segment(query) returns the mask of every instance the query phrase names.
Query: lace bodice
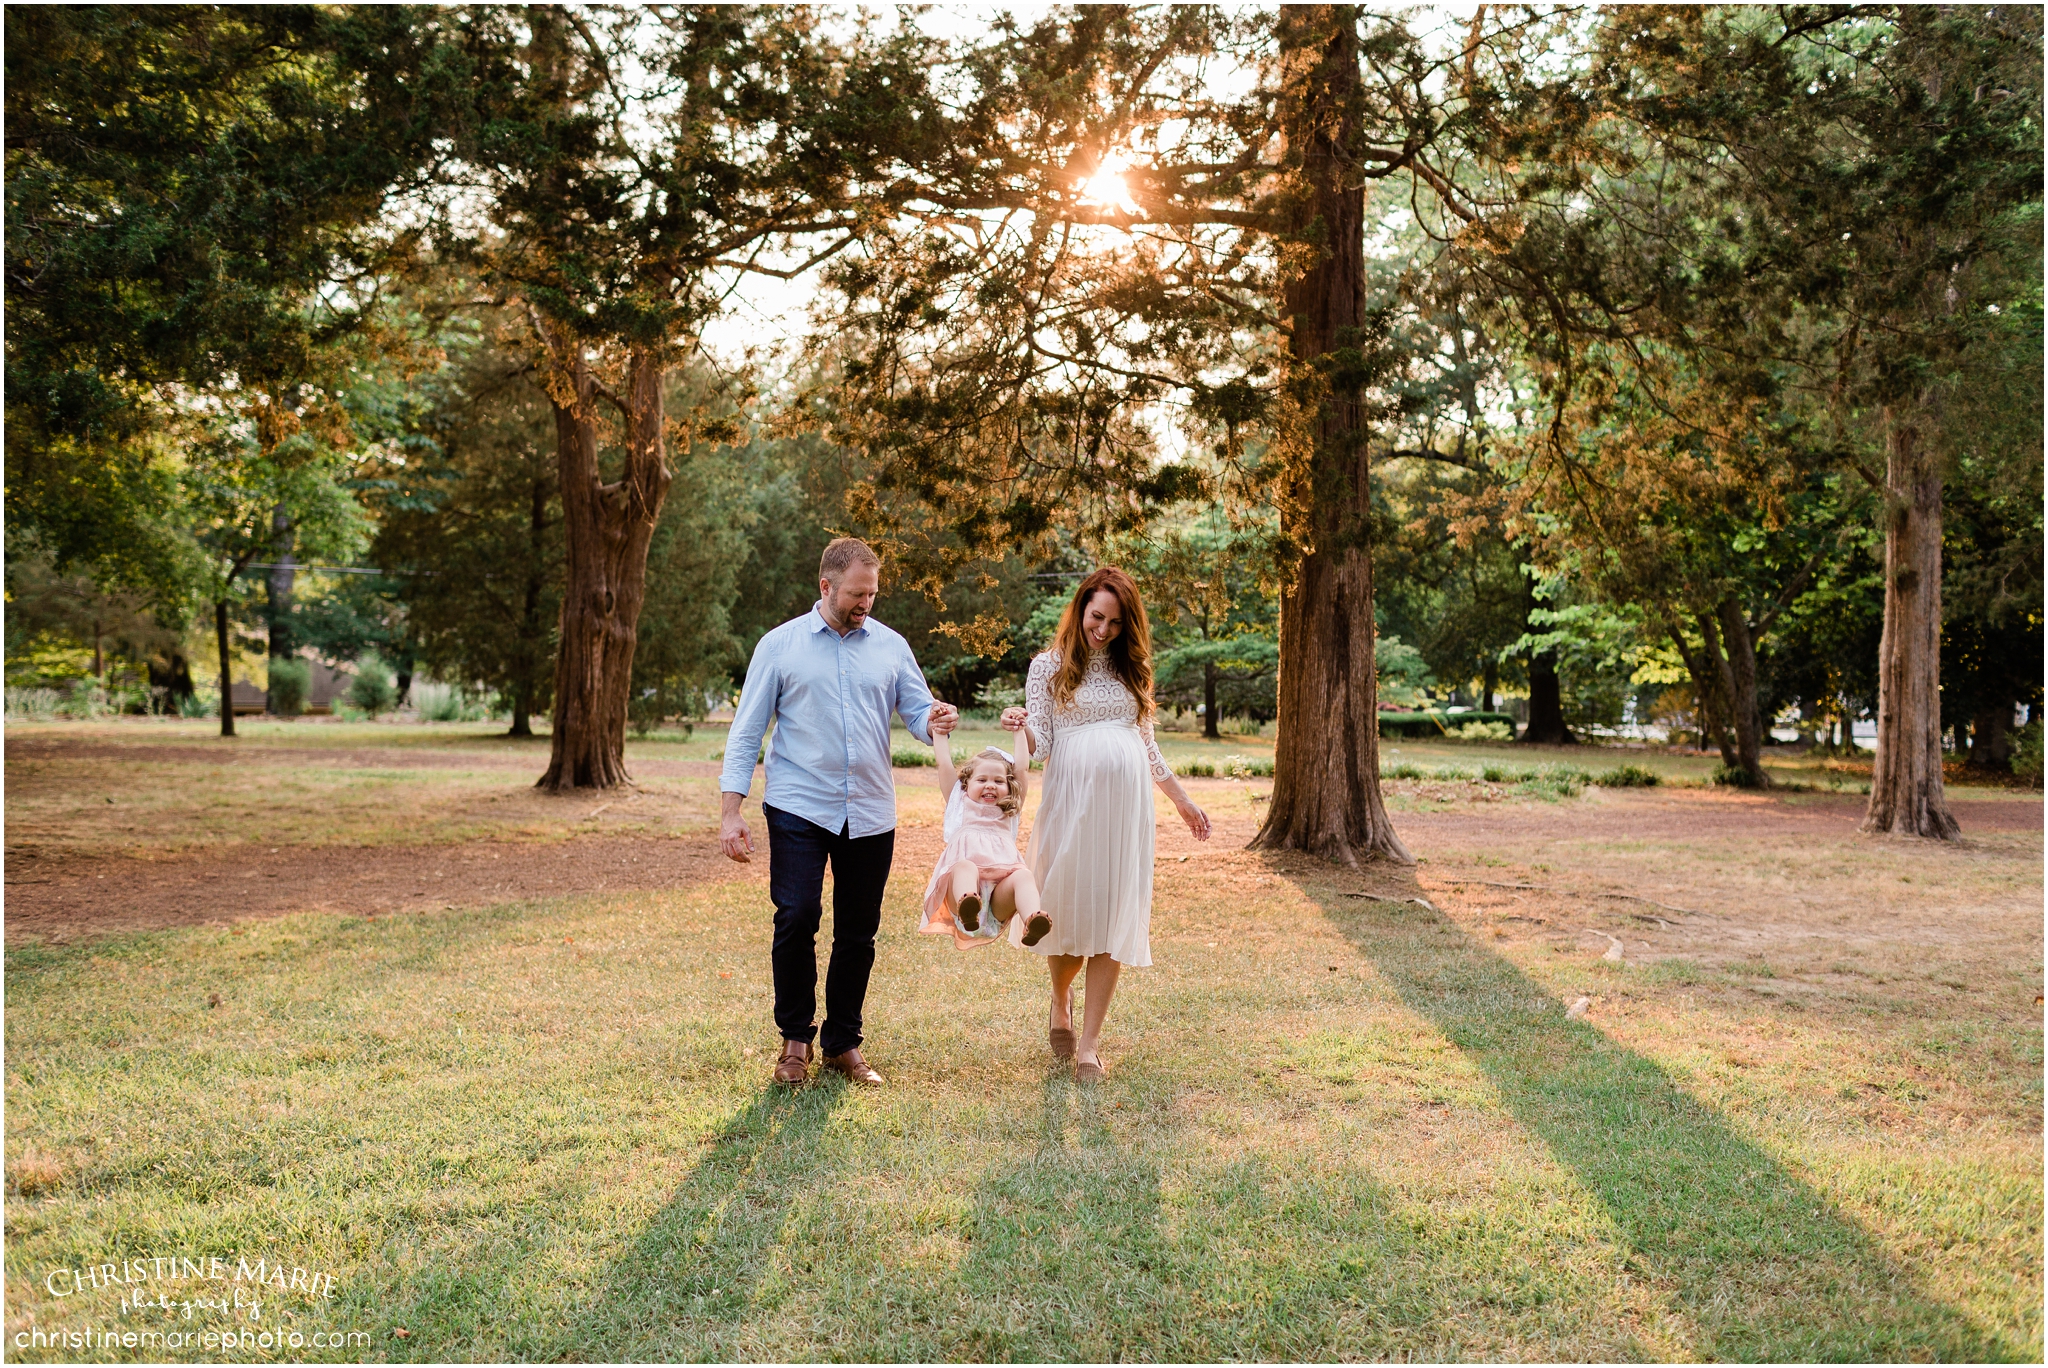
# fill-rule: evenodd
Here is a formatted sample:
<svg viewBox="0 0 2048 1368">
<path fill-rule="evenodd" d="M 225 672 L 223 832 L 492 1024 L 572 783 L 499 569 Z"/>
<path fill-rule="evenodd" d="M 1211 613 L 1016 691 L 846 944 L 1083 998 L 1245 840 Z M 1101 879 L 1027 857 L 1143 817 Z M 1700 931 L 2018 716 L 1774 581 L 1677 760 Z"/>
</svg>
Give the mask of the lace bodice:
<svg viewBox="0 0 2048 1368">
<path fill-rule="evenodd" d="M 1069 707 L 1056 704 L 1053 694 L 1053 681 L 1060 657 L 1050 650 L 1034 657 L 1026 680 L 1026 701 L 1029 723 L 1038 740 L 1045 762 L 1050 766 L 1060 730 L 1109 720 L 1136 723 L 1142 737 L 1152 778 L 1161 782 L 1172 776 L 1156 746 L 1151 722 L 1138 723 L 1138 704 L 1103 653 L 1093 653 Z"/>
</svg>

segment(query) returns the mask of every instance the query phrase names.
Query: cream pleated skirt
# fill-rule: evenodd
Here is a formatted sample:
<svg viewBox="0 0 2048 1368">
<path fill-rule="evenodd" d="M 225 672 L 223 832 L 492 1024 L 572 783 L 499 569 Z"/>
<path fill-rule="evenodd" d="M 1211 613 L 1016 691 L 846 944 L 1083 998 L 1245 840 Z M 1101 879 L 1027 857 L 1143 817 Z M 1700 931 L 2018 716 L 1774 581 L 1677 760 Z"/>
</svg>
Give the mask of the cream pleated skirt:
<svg viewBox="0 0 2048 1368">
<path fill-rule="evenodd" d="M 1103 721 L 1059 731 L 1044 777 L 1027 856 L 1053 927 L 1050 934 L 1033 948 L 1041 955 L 1090 956 L 1106 952 L 1123 965 L 1149 967 L 1149 922 L 1153 886 L 1155 831 L 1152 783 L 1142 735 L 1131 721 Z"/>
</svg>

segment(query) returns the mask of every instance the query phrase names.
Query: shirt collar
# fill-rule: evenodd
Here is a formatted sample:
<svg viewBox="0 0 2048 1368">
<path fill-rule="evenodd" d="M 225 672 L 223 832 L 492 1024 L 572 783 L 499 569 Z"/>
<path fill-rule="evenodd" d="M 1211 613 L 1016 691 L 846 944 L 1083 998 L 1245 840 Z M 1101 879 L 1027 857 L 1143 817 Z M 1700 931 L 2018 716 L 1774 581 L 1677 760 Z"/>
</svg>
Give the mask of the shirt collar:
<svg viewBox="0 0 2048 1368">
<path fill-rule="evenodd" d="M 820 606 L 814 603 L 810 616 L 813 620 L 813 632 L 828 632 L 838 638 L 839 634 L 831 625 L 824 615 Z M 847 635 L 846 640 L 855 635 L 867 635 L 867 628 L 864 624 Z"/>
</svg>

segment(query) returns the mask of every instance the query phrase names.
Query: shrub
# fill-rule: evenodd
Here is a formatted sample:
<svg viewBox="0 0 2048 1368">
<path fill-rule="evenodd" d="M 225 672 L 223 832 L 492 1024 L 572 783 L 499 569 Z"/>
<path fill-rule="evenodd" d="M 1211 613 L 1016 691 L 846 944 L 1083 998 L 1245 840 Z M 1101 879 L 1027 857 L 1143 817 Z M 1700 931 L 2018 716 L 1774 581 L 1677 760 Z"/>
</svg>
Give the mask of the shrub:
<svg viewBox="0 0 2048 1368">
<path fill-rule="evenodd" d="M 419 720 L 426 722 L 468 722 L 485 720 L 488 712 L 481 701 L 471 698 L 467 691 L 458 686 L 429 681 L 414 680 L 411 691 L 412 702 Z"/>
<path fill-rule="evenodd" d="M 1275 771 L 1274 760 L 1266 758 L 1257 758 L 1247 759 L 1241 756 L 1233 755 L 1225 757 L 1223 772 L 1229 777 L 1241 779 L 1255 777 L 1271 777 Z"/>
<path fill-rule="evenodd" d="M 1425 778 L 1425 772 L 1414 764 L 1405 762 L 1390 768 L 1382 770 L 1382 777 L 1386 779 L 1419 780 Z"/>
<path fill-rule="evenodd" d="M 936 759 L 933 751 L 920 748 L 897 748 L 892 751 L 892 764 L 896 767 L 911 768 L 936 766 Z"/>
<path fill-rule="evenodd" d="M 1513 729 L 1510 724 L 1498 721 L 1472 721 L 1457 728 L 1450 735 L 1461 741 L 1513 741 Z"/>
<path fill-rule="evenodd" d="M 975 698 L 976 707 L 991 714 L 998 714 L 1008 707 L 1025 705 L 1025 689 L 1020 685 L 1007 685 L 997 680 L 992 680 L 981 688 Z"/>
<path fill-rule="evenodd" d="M 56 716 L 62 700 L 56 689 L 9 687 L 5 689 L 5 715 L 11 719 L 23 719 L 48 720 Z"/>
<path fill-rule="evenodd" d="M 270 662 L 267 695 L 267 710 L 276 716 L 295 717 L 302 713 L 309 695 L 312 675 L 310 664 L 304 660 L 279 658 Z"/>
<path fill-rule="evenodd" d="M 1660 778 L 1655 772 L 1633 764 L 1626 764 L 1607 771 L 1595 777 L 1592 782 L 1599 786 L 1608 788 L 1651 787 L 1659 785 Z"/>
<path fill-rule="evenodd" d="M 1184 762 L 1174 767 L 1174 772 L 1181 777 L 1216 777 L 1216 767 L 1214 763 L 1206 760 L 1193 760 Z"/>
<path fill-rule="evenodd" d="M 1710 776 L 1713 785 L 1737 788 L 1746 788 L 1755 787 L 1749 776 L 1739 767 L 1732 767 L 1723 763 L 1717 765 Z"/>
<path fill-rule="evenodd" d="M 2016 732 L 2010 761 L 2014 774 L 2038 787 L 2042 787 L 2044 770 L 2043 757 L 2043 721 L 2038 717 Z"/>
<path fill-rule="evenodd" d="M 365 657 L 358 663 L 357 671 L 348 691 L 349 701 L 373 720 L 381 713 L 392 709 L 396 701 L 396 691 L 392 676 L 382 662 L 374 657 Z"/>
<path fill-rule="evenodd" d="M 217 716 L 219 709 L 218 690 L 210 696 L 196 691 L 180 697 L 176 700 L 180 716 L 193 719 Z"/>
</svg>

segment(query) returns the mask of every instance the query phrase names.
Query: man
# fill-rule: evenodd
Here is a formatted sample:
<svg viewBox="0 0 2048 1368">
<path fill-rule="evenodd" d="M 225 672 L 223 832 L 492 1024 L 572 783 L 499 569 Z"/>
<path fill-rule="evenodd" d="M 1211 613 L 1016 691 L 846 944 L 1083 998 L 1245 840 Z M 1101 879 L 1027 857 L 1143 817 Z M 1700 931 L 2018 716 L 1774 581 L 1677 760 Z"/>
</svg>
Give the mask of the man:
<svg viewBox="0 0 2048 1368">
<path fill-rule="evenodd" d="M 958 710 L 934 700 L 904 637 L 869 617 L 878 590 L 879 558 L 862 540 L 842 537 L 828 545 L 820 561 L 820 601 L 811 612 L 767 632 L 755 649 L 729 735 L 721 779 L 721 842 L 729 858 L 749 863 L 754 845 L 741 813 L 764 732 L 771 718 L 777 722 L 767 752 L 763 815 L 769 841 L 770 891 L 775 910 L 772 956 L 776 1024 L 784 1043 L 772 1078 L 791 1087 L 808 1079 L 814 1036 L 827 1067 L 864 1086 L 883 1082 L 860 1054 L 862 1014 L 897 821 L 889 734 L 893 712 L 921 742 L 953 730 Z M 822 884 L 828 860 L 834 876 L 834 935 L 825 988 L 826 1014 L 821 1034 L 815 1023 L 817 970 L 815 944 L 822 914 Z"/>
</svg>

